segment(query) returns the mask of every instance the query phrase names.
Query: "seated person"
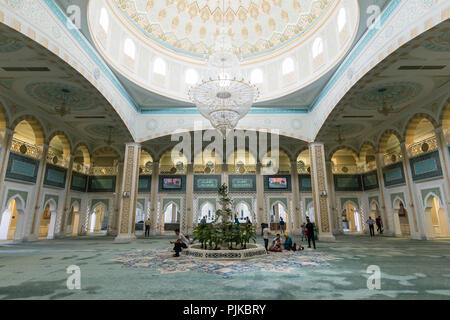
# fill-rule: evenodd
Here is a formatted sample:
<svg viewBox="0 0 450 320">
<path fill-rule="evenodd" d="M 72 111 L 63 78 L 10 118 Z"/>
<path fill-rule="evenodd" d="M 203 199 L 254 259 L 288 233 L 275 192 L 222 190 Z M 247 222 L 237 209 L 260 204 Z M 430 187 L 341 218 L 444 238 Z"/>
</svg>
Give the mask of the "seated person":
<svg viewBox="0 0 450 320">
<path fill-rule="evenodd" d="M 179 229 L 177 229 L 176 228 L 175 233 L 178 237 L 179 238 L 175 241 L 171 241 L 170 243 L 175 245 L 173 250 L 175 251 L 174 257 L 178 257 L 180 256 L 179 254 L 182 250 L 183 248 L 187 248 L 189 244 L 189 241 L 182 233 L 181 234 Z"/>
<path fill-rule="evenodd" d="M 291 250 L 296 251 L 296 250 L 293 245 L 292 239 L 290 238 L 288 234 L 285 234 L 285 238 L 284 247 L 285 250 L 289 250 L 289 251 Z"/>
<path fill-rule="evenodd" d="M 281 245 L 281 241 L 280 234 L 277 234 L 276 238 L 272 241 L 272 245 L 269 249 L 269 251 L 276 252 L 282 252 Z"/>
</svg>

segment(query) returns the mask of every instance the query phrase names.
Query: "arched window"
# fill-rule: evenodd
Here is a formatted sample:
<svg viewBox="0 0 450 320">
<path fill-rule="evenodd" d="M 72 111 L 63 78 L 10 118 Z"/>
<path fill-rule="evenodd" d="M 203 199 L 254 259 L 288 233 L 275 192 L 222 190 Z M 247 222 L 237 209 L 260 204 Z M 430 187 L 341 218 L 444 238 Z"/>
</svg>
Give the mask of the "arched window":
<svg viewBox="0 0 450 320">
<path fill-rule="evenodd" d="M 156 58 L 153 65 L 153 72 L 160 75 L 166 75 L 166 63 L 163 59 L 159 58 Z"/>
<path fill-rule="evenodd" d="M 256 69 L 252 71 L 251 76 L 251 83 L 255 84 L 259 84 L 263 83 L 263 73 L 261 69 Z"/>
<path fill-rule="evenodd" d="M 100 26 L 102 27 L 105 32 L 108 32 L 109 26 L 109 17 L 107 12 L 105 8 L 102 8 L 100 13 L 100 17 L 99 22 Z"/>
<path fill-rule="evenodd" d="M 337 19 L 338 28 L 338 32 L 341 32 L 345 26 L 347 21 L 346 11 L 345 8 L 341 8 L 338 15 L 338 21 Z"/>
<path fill-rule="evenodd" d="M 134 60 L 135 59 L 136 51 L 136 47 L 133 41 L 129 38 L 128 37 L 125 41 L 124 46 L 124 53 L 132 59 Z"/>
<path fill-rule="evenodd" d="M 323 53 L 323 42 L 322 38 L 318 38 L 314 41 L 312 49 L 313 58 L 315 58 L 319 56 L 319 55 Z"/>
<path fill-rule="evenodd" d="M 193 85 L 197 83 L 199 79 L 199 76 L 197 71 L 193 69 L 188 69 L 185 74 L 185 82 L 189 85 Z"/>
<path fill-rule="evenodd" d="M 287 58 L 283 61 L 282 68 L 282 74 L 285 75 L 294 72 L 295 68 L 293 59 L 291 58 Z"/>
</svg>

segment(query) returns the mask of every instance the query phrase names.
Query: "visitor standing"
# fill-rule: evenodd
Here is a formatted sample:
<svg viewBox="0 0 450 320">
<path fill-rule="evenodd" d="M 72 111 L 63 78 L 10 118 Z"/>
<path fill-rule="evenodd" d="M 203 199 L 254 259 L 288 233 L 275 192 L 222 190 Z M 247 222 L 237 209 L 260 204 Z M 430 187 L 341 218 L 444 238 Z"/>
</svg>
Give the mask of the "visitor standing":
<svg viewBox="0 0 450 320">
<path fill-rule="evenodd" d="M 311 219 L 307 218 L 307 222 L 305 227 L 307 232 L 308 244 L 308 248 L 311 248 L 311 241 L 312 241 L 314 249 L 316 249 L 315 239 L 314 224 L 309 220 Z"/>
<path fill-rule="evenodd" d="M 380 234 L 384 233 L 383 232 L 383 225 L 381 216 L 379 216 L 376 218 L 377 232 Z"/>
<path fill-rule="evenodd" d="M 285 232 L 285 223 L 282 217 L 280 217 L 280 223 L 279 223 L 281 231 L 284 232 Z"/>
<path fill-rule="evenodd" d="M 201 219 L 200 223 L 202 224 L 206 224 L 207 222 L 206 216 L 205 216 Z"/>
<path fill-rule="evenodd" d="M 303 223 L 301 226 L 302 241 L 304 241 L 305 238 L 306 240 L 306 223 Z"/>
<path fill-rule="evenodd" d="M 373 237 L 375 235 L 374 228 L 375 222 L 370 216 L 369 219 L 365 222 L 369 225 L 370 237 Z"/>
<path fill-rule="evenodd" d="M 267 252 L 268 251 L 268 247 L 269 241 L 270 232 L 268 224 L 264 224 L 263 222 L 263 228 L 262 232 L 264 241 L 265 248 Z"/>
<path fill-rule="evenodd" d="M 183 248 L 187 248 L 189 244 L 189 241 L 182 233 L 181 234 L 179 229 L 177 229 L 176 228 L 175 233 L 177 236 L 178 237 L 176 241 L 173 241 L 169 243 L 174 244 L 174 249 L 173 249 L 175 252 L 174 257 L 178 257 L 180 256 L 179 254 L 182 250 Z"/>
<path fill-rule="evenodd" d="M 150 235 L 150 224 L 151 222 L 149 217 L 145 222 L 145 237 L 149 237 Z"/>
</svg>

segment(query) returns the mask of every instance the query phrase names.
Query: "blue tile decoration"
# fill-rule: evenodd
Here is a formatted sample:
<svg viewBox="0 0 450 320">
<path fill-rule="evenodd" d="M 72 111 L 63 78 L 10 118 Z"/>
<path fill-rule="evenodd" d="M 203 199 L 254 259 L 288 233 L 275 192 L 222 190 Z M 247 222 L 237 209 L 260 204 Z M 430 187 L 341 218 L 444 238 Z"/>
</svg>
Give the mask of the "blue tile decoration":
<svg viewBox="0 0 450 320">
<path fill-rule="evenodd" d="M 431 178 L 440 177 L 442 176 L 442 169 L 439 157 L 439 151 L 434 151 L 426 154 L 421 155 L 417 157 L 409 159 L 410 163 L 412 177 L 414 181 Z"/>
</svg>

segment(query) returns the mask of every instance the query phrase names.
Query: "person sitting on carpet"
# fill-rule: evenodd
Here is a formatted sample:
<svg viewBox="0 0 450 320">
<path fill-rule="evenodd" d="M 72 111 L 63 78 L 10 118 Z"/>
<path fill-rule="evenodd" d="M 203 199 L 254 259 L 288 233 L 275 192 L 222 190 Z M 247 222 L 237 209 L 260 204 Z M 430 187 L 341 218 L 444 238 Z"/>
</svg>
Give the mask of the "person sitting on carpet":
<svg viewBox="0 0 450 320">
<path fill-rule="evenodd" d="M 286 235 L 285 233 L 285 236 L 284 249 L 289 251 L 291 250 L 295 251 L 295 249 L 294 249 L 292 240 L 287 233 Z"/>
<path fill-rule="evenodd" d="M 180 256 L 179 254 L 182 250 L 183 248 L 187 248 L 189 244 L 189 241 L 182 233 L 181 234 L 179 229 L 177 229 L 176 228 L 175 233 L 178 237 L 179 238 L 175 241 L 172 241 L 169 243 L 174 244 L 174 249 L 173 249 L 175 252 L 174 257 L 178 257 Z"/>
<path fill-rule="evenodd" d="M 281 241 L 280 234 L 277 234 L 275 239 L 273 240 L 272 245 L 269 249 L 269 251 L 274 252 L 282 252 L 281 245 Z"/>
</svg>

